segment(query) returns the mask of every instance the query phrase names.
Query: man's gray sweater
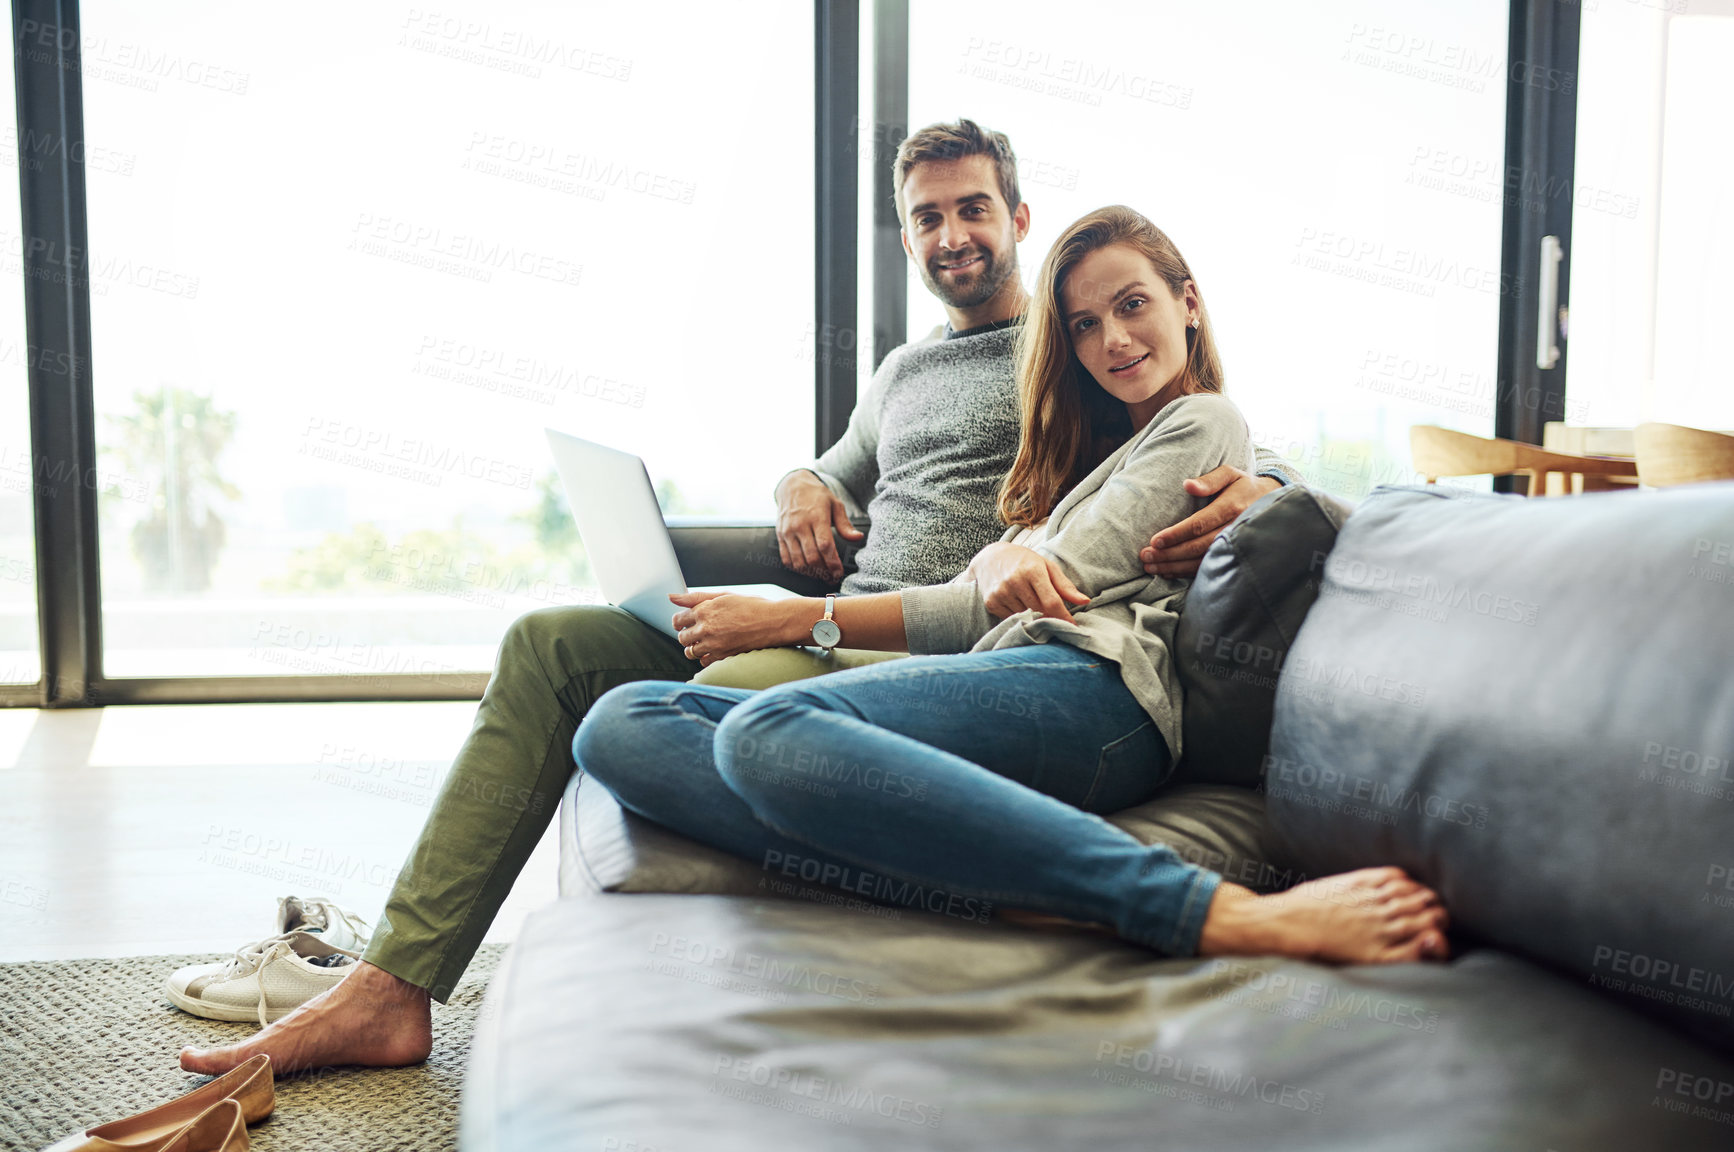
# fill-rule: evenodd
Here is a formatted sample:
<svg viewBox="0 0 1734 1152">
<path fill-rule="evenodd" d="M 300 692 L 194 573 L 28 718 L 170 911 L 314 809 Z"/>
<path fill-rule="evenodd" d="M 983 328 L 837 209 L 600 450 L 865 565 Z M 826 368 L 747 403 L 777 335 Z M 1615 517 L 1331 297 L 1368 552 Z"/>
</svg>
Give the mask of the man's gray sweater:
<svg viewBox="0 0 1734 1152">
<path fill-rule="evenodd" d="M 911 342 L 889 353 L 856 406 L 844 436 L 810 467 L 857 519 L 865 515 L 872 523 L 867 541 L 855 557 L 856 569 L 841 583 L 844 594 L 864 594 L 946 582 L 961 572 L 980 549 L 1001 538 L 1004 528 L 997 514 L 998 487 L 1016 457 L 1020 416 L 1012 353 L 1018 327 L 1009 325 Z M 1299 481 L 1277 456 L 1258 450 L 1259 471 L 1290 483 Z"/>
<path fill-rule="evenodd" d="M 848 594 L 874 593 L 947 581 L 963 569 L 981 548 L 998 539 L 1004 530 L 996 511 L 999 484 L 1015 459 L 1020 413 L 1011 362 L 1016 327 L 1003 328 L 905 344 L 889 353 L 856 406 L 844 435 L 812 468 L 855 517 L 865 514 L 872 521 L 868 539 L 855 558 L 857 570 L 845 578 L 841 590 Z"/>
</svg>

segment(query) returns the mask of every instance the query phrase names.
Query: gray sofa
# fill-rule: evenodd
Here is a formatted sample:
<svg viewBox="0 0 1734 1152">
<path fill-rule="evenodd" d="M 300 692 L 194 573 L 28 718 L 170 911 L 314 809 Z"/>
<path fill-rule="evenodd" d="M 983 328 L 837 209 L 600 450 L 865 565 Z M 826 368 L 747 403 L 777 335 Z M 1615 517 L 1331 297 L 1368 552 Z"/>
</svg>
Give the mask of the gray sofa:
<svg viewBox="0 0 1734 1152">
<path fill-rule="evenodd" d="M 462 1102 L 465 1149 L 981 1149 L 1726 1149 L 1734 1146 L 1734 1045 L 1719 979 L 1734 975 L 1734 899 L 1721 899 L 1713 877 L 1734 875 L 1734 796 L 1708 787 L 1702 765 L 1734 752 L 1734 591 L 1704 559 L 1734 535 L 1734 485 L 1705 491 L 1527 502 L 1383 489 L 1350 516 L 1328 558 L 1306 549 L 1313 604 L 1276 680 L 1263 788 L 1186 781 L 1114 822 L 1261 890 L 1364 863 L 1398 862 L 1442 891 L 1457 915 L 1451 962 L 1347 969 L 1281 959 L 1167 959 L 1080 926 L 963 918 L 869 904 L 798 874 L 731 859 L 625 813 L 595 782 L 575 777 L 561 809 L 561 901 L 531 917 L 487 995 Z M 1253 572 L 1265 597 L 1268 575 L 1234 551 L 1256 541 L 1256 507 L 1217 546 L 1192 596 Z M 1656 963 L 1697 984 L 1695 995 L 1671 994 Z"/>
</svg>

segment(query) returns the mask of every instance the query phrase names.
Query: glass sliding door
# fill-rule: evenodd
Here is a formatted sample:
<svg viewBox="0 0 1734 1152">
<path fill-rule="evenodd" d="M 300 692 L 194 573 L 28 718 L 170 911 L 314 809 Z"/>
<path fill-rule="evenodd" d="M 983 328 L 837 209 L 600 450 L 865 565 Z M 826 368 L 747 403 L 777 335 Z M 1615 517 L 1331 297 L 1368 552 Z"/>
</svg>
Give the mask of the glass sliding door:
<svg viewBox="0 0 1734 1152">
<path fill-rule="evenodd" d="M 1591 426 L 1628 428 L 1649 419 L 1714 429 L 1734 429 L 1734 388 L 1730 388 L 1724 337 L 1734 300 L 1726 270 L 1734 260 L 1734 157 L 1728 145 L 1727 113 L 1734 100 L 1734 4 L 1602 4 L 1583 9 L 1572 255 L 1571 338 L 1568 393 Z"/>
<path fill-rule="evenodd" d="M 1020 258 L 1027 282 L 1060 229 L 1088 210 L 1115 202 L 1137 207 L 1171 235 L 1197 273 L 1218 334 L 1231 394 L 1247 414 L 1256 441 L 1284 454 L 1323 489 L 1356 498 L 1378 483 L 1411 482 L 1407 429 L 1426 422 L 1491 436 L 1501 389 L 1496 376 L 1500 295 L 1516 289 L 1501 276 L 1501 210 L 1508 188 L 1503 165 L 1508 5 L 1497 0 L 1401 7 L 1356 0 L 1300 5 L 1268 0 L 1224 6 L 1166 2 L 1129 6 L 1061 6 L 1025 0 L 997 5 L 989 28 L 960 3 L 910 6 L 910 125 L 965 115 L 1009 134 L 1021 160 L 1022 192 L 1034 219 Z M 943 317 L 910 268 L 908 331 L 925 334 Z"/>
</svg>

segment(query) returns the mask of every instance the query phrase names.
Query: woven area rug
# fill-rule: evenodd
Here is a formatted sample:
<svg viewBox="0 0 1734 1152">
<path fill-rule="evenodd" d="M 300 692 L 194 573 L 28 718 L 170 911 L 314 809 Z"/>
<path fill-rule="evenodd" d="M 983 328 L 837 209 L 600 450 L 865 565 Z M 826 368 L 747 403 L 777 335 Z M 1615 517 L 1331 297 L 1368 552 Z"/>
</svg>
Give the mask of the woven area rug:
<svg viewBox="0 0 1734 1152">
<path fill-rule="evenodd" d="M 0 1150 L 36 1150 L 73 1131 L 154 1107 L 208 1081 L 180 1071 L 176 1054 L 186 1044 L 205 1046 L 242 1039 L 257 1031 L 257 1025 L 203 1020 L 172 1007 L 158 990 L 165 974 L 181 966 L 218 958 L 213 956 L 168 956 L 0 965 Z M 331 1069 L 278 1081 L 275 1115 L 249 1131 L 256 1152 L 321 1149 L 381 1152 L 456 1148 L 459 1093 L 476 1017 L 488 981 L 504 953 L 505 944 L 483 946 L 447 1005 L 435 1007 L 433 1054 L 424 1065 L 401 1069 Z"/>
</svg>

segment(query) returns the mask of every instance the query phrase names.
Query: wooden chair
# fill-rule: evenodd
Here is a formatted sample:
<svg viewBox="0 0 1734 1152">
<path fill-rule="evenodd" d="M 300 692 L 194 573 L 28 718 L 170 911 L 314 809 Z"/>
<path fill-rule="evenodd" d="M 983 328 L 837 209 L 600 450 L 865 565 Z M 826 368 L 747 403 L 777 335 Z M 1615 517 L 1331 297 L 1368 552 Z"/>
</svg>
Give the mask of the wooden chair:
<svg viewBox="0 0 1734 1152">
<path fill-rule="evenodd" d="M 1634 434 L 1638 474 L 1641 483 L 1655 488 L 1734 478 L 1734 435 L 1669 424 L 1652 422 L 1640 424 Z"/>
<path fill-rule="evenodd" d="M 1547 474 L 1562 473 L 1566 492 L 1572 492 L 1572 477 L 1636 478 L 1637 472 L 1634 462 L 1626 459 L 1573 455 L 1548 451 L 1531 444 L 1502 439 L 1480 437 L 1436 426 L 1417 425 L 1411 427 L 1411 448 L 1413 467 L 1431 484 L 1441 477 L 1475 475 L 1522 475 L 1528 478 L 1528 496 L 1545 496 Z"/>
</svg>

